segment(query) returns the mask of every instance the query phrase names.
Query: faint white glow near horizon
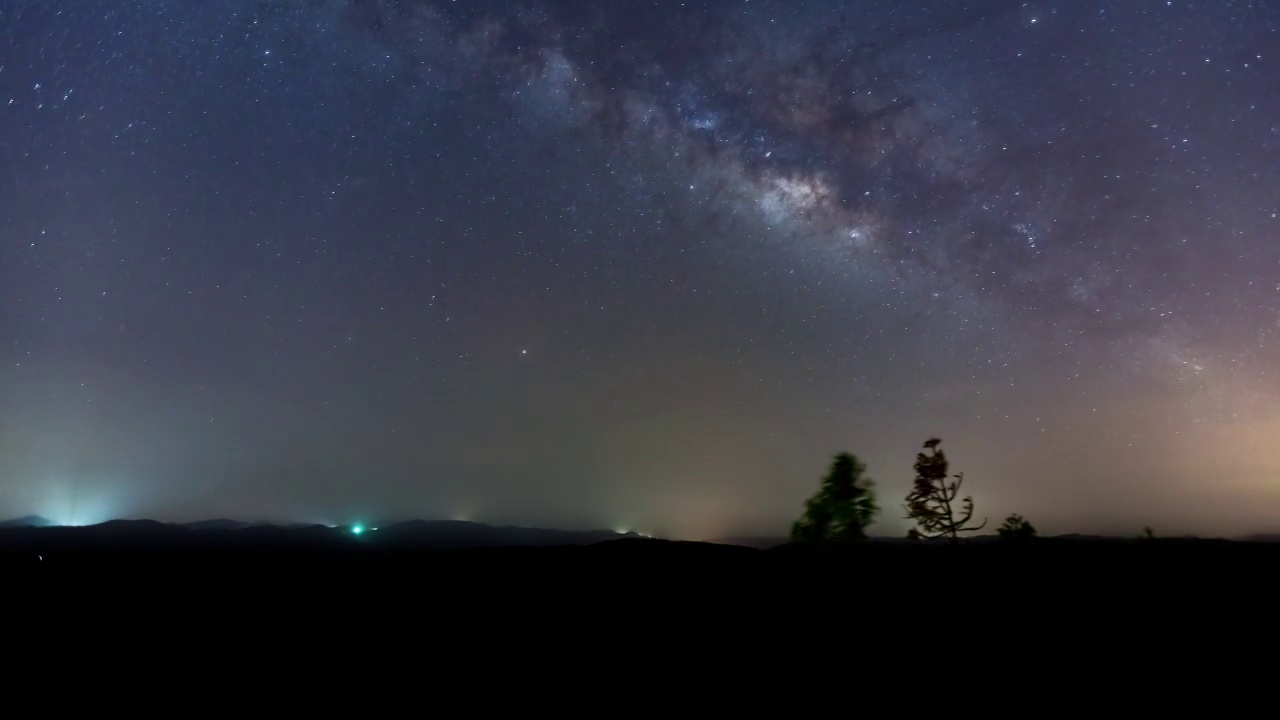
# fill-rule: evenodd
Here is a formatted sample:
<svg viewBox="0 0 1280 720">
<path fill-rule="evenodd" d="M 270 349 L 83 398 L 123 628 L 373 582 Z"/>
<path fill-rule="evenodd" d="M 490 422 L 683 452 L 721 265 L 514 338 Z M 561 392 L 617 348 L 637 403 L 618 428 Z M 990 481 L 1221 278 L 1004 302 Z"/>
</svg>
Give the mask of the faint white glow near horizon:
<svg viewBox="0 0 1280 720">
<path fill-rule="evenodd" d="M 44 511 L 36 513 L 55 525 L 62 527 L 83 527 L 106 522 L 121 515 L 119 507 L 115 507 L 100 494 L 86 492 L 67 484 L 60 484 L 50 490 L 51 496 L 42 504 Z"/>
</svg>

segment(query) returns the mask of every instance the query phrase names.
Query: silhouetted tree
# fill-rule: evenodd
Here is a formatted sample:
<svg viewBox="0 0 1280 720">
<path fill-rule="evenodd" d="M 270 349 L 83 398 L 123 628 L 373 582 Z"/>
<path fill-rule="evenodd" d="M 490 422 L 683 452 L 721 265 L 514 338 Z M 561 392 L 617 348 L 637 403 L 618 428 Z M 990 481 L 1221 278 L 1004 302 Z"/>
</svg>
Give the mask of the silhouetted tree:
<svg viewBox="0 0 1280 720">
<path fill-rule="evenodd" d="M 953 541 L 957 540 L 960 533 L 976 532 L 986 526 L 985 518 L 978 526 L 968 526 L 974 514 L 974 504 L 971 496 L 966 496 L 961 500 L 959 510 L 954 506 L 963 481 L 963 473 L 954 475 L 954 481 L 949 482 L 947 459 L 939 447 L 941 439 L 931 438 L 922 445 L 928 453 L 918 453 L 915 465 L 916 476 L 913 489 L 908 495 L 904 506 L 907 512 L 907 518 L 916 521 L 916 530 L 923 539 L 931 539 L 945 537 Z"/>
<path fill-rule="evenodd" d="M 1139 537 L 1139 539 L 1146 540 L 1153 540 L 1157 538 L 1155 532 L 1151 526 L 1144 526 L 1142 533 Z"/>
<path fill-rule="evenodd" d="M 842 453 L 836 456 L 818 492 L 807 500 L 805 514 L 792 525 L 792 539 L 798 541 L 852 541 L 865 539 L 865 529 L 872 521 L 878 510 L 874 499 L 873 482 L 865 476 L 866 467 L 856 456 L 849 453 Z"/>
<path fill-rule="evenodd" d="M 1018 514 L 1011 514 L 998 529 L 999 539 L 1007 541 L 1023 541 L 1033 539 L 1037 536 L 1037 531 L 1031 523 Z"/>
</svg>

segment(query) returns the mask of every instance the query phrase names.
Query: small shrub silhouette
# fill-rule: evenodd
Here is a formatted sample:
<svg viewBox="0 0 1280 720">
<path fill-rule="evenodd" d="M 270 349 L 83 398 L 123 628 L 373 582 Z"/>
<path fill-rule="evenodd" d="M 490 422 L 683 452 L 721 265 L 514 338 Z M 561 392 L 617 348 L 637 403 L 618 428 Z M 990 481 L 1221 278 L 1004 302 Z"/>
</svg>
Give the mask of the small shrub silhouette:
<svg viewBox="0 0 1280 720">
<path fill-rule="evenodd" d="M 1019 514 L 1012 514 L 1006 518 L 997 531 L 1001 540 L 1010 542 L 1031 540 L 1037 537 L 1037 532 L 1033 525 Z"/>
</svg>

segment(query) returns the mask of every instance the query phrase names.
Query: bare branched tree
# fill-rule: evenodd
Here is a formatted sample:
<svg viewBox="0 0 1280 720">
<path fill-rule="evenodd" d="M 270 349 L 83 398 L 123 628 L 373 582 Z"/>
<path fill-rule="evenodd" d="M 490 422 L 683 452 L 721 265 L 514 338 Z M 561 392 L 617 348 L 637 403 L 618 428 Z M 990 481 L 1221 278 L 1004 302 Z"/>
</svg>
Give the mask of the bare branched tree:
<svg viewBox="0 0 1280 720">
<path fill-rule="evenodd" d="M 923 539 L 944 538 L 954 541 L 958 539 L 960 534 L 975 532 L 986 526 L 986 520 L 975 526 L 968 526 L 974 515 L 974 502 L 968 495 L 957 501 L 964 478 L 963 473 L 948 476 L 948 461 L 940 447 L 941 439 L 931 438 L 925 442 L 923 447 L 927 452 L 918 453 L 915 465 L 916 476 L 913 489 L 906 498 L 907 519 L 915 520 L 918 537 Z"/>
</svg>

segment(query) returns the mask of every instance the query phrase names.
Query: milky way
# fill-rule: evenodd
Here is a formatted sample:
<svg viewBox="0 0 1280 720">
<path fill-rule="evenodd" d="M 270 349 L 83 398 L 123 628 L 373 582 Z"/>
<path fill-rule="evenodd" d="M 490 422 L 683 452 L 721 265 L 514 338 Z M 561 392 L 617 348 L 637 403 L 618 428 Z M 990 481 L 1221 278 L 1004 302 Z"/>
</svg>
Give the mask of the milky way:
<svg viewBox="0 0 1280 720">
<path fill-rule="evenodd" d="M 1080 332 L 1117 336 L 1158 331 L 1178 309 L 1180 290 L 1204 278 L 1203 264 L 1224 265 L 1222 250 L 1242 243 L 1227 236 L 1270 231 L 1272 205 L 1247 188 L 1263 163 L 1240 163 L 1248 154 L 1275 146 L 1263 51 L 1273 41 L 1271 13 L 1244 3 L 1213 14 L 1160 2 L 1067 13 L 1052 5 L 1017 2 L 925 3 L 915 12 L 859 2 L 833 10 L 829 3 L 707 3 L 691 11 L 678 2 L 644 4 L 626 11 L 581 8 L 576 2 L 521 5 L 518 10 L 455 10 L 456 3 L 365 3 L 344 7 L 344 18 L 392 51 L 411 77 L 450 79 L 453 87 L 482 85 L 542 121 L 550 117 L 601 135 L 625 153 L 657 155 L 674 174 L 711 187 L 691 196 L 723 214 L 750 214 L 764 231 L 834 263 L 867 261 L 918 285 L 968 291 Z M 1194 300 L 1202 315 L 1225 310 L 1241 299 Z M 1196 28 L 1205 19 L 1215 21 L 1215 33 Z M 1222 184 L 1232 184 L 1234 200 L 1225 201 Z"/>
<path fill-rule="evenodd" d="M 1205 533 L 1267 528 L 1280 501 L 1280 303 L 1280 72 L 1280 13 L 1268 2 L 675 2 L 347 0 L 123 3 L 111 8 L 68 0 L 10 6 L 0 41 L 0 278 L 11 372 L 0 408 L 4 508 L 66 514 L 69 505 L 172 516 L 234 514 L 347 520 L 358 514 L 463 516 L 540 524 L 624 525 L 692 537 L 783 529 L 832 453 L 861 453 L 886 494 L 881 533 L 901 532 L 895 508 L 919 442 L 939 434 L 990 515 L 1019 511 L 1047 529 L 1127 531 L 1149 524 Z"/>
</svg>

